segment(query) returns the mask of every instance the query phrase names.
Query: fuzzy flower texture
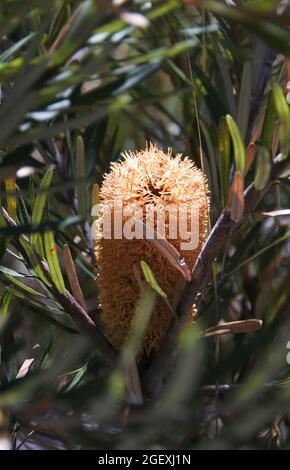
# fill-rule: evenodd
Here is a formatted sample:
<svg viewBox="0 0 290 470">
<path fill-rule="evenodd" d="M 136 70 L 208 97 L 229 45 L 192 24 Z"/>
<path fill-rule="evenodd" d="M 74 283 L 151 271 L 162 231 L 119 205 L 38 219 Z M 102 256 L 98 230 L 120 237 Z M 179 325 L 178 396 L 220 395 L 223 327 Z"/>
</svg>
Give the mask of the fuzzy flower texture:
<svg viewBox="0 0 290 470">
<path fill-rule="evenodd" d="M 128 205 L 133 204 L 143 210 L 145 219 L 145 209 L 170 205 L 198 208 L 198 247 L 194 249 L 180 249 L 180 235 L 178 231 L 175 238 L 168 240 L 180 253 L 191 270 L 206 239 L 208 215 L 208 204 L 207 187 L 203 173 L 192 162 L 188 157 L 184 158 L 180 155 L 173 156 L 170 149 L 165 153 L 151 143 L 145 150 L 132 153 L 127 151 L 120 162 L 112 163 L 110 170 L 105 176 L 100 191 L 100 206 L 108 206 L 113 209 L 117 198 L 122 201 L 123 212 Z M 100 237 L 96 244 L 96 252 L 99 270 L 98 279 L 100 306 L 102 310 L 102 320 L 109 338 L 118 350 L 128 335 L 136 304 L 140 295 L 140 289 L 136 275 L 136 266 L 140 267 L 142 259 L 148 263 L 159 285 L 168 297 L 169 301 L 173 301 L 177 283 L 180 273 L 152 243 L 145 239 L 126 239 L 123 234 L 120 239 Z M 141 349 L 141 358 L 159 349 L 172 319 L 172 313 L 162 298 L 158 298 Z M 127 219 L 125 214 L 121 220 L 124 225 Z M 168 229 L 164 235 L 167 239 Z M 154 227 L 156 231 L 156 219 Z"/>
</svg>

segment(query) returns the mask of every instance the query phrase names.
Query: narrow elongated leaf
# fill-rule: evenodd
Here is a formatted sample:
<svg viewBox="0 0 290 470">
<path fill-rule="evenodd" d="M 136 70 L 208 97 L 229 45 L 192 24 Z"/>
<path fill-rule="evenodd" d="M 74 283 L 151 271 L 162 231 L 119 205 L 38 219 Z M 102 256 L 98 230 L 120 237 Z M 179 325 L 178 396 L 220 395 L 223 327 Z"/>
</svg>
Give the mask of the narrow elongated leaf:
<svg viewBox="0 0 290 470">
<path fill-rule="evenodd" d="M 23 363 L 18 372 L 16 376 L 16 379 L 19 379 L 25 377 L 25 376 L 28 372 L 30 367 L 34 361 L 36 359 L 32 358 L 30 359 L 26 359 Z"/>
<path fill-rule="evenodd" d="M 283 242 L 288 240 L 290 237 L 290 230 L 270 244 L 258 251 L 253 255 L 248 258 L 237 266 L 231 271 L 227 274 L 227 277 L 231 275 L 242 267 L 251 262 L 255 260 L 263 254 L 275 246 Z"/>
<path fill-rule="evenodd" d="M 235 269 L 248 252 L 252 249 L 254 244 L 255 244 L 260 231 L 261 225 L 260 223 L 256 223 L 253 227 L 248 233 L 242 242 L 240 243 L 239 248 L 231 257 L 228 262 L 226 271 L 227 270 L 229 272 Z"/>
<path fill-rule="evenodd" d="M 64 293 L 65 289 L 64 281 L 62 275 L 60 267 L 54 235 L 52 231 L 47 231 L 44 235 L 44 245 L 46 257 L 49 267 L 51 277 L 55 285 L 59 292 Z"/>
<path fill-rule="evenodd" d="M 86 184 L 85 180 L 86 176 L 86 170 L 85 149 L 84 142 L 82 136 L 78 135 L 76 139 L 75 147 L 76 163 L 76 178 L 80 179 L 80 181 L 77 185 L 76 189 L 78 202 L 78 209 L 79 213 L 84 220 L 86 217 L 87 199 L 86 188 Z"/>
<path fill-rule="evenodd" d="M 0 55 L 0 62 L 1 64 L 7 61 L 8 60 L 17 52 L 24 46 L 34 37 L 35 33 L 30 33 L 30 34 L 17 42 L 10 47 L 1 54 Z"/>
<path fill-rule="evenodd" d="M 243 140 L 246 138 L 246 134 L 248 122 L 251 100 L 251 90 L 252 86 L 251 81 L 251 67 L 250 62 L 246 61 L 244 65 L 241 83 L 241 87 L 239 95 L 239 99 L 237 120 L 238 126 L 240 130 L 241 136 Z"/>
<path fill-rule="evenodd" d="M 255 173 L 255 178 L 254 183 L 255 187 L 258 191 L 263 190 L 267 183 L 269 179 L 271 172 L 271 159 L 269 151 L 266 147 L 261 147 L 258 153 L 256 166 Z"/>
<path fill-rule="evenodd" d="M 8 212 L 11 217 L 15 220 L 17 215 L 17 209 L 16 188 L 16 182 L 15 178 L 10 178 L 5 180 L 5 188 L 8 193 L 14 193 L 14 195 L 8 195 L 7 198 L 7 202 Z"/>
<path fill-rule="evenodd" d="M 6 227 L 6 222 L 2 212 L 1 208 L 0 209 L 0 228 L 2 228 Z M 2 206 L 2 202 L 0 197 L 0 207 L 3 207 Z"/>
<path fill-rule="evenodd" d="M 70 56 L 77 50 L 80 45 L 85 43 L 90 31 L 97 22 L 97 3 L 92 0 L 87 0 L 86 2 L 82 2 L 80 6 L 75 11 L 72 17 L 69 21 L 69 26 L 64 28 L 64 34 L 60 33 L 61 39 L 57 38 L 56 41 L 59 47 L 53 46 L 53 51 L 55 48 L 55 54 L 51 63 L 56 66 L 69 59 Z"/>
<path fill-rule="evenodd" d="M 231 188 L 230 193 L 230 198 L 231 218 L 237 223 L 241 218 L 243 214 L 244 210 L 244 179 L 242 175 L 239 171 L 236 171 L 234 177 Z"/>
<path fill-rule="evenodd" d="M 94 43 L 100 41 L 100 34 L 103 34 L 102 39 L 110 34 L 115 33 L 121 30 L 126 27 L 126 23 L 120 19 L 117 19 L 108 24 L 102 25 L 94 30 L 95 35 L 90 38 L 90 42 Z M 160 17 L 167 14 L 171 11 L 175 9 L 180 7 L 180 4 L 178 0 L 169 0 L 162 5 L 152 9 L 146 16 L 150 20 L 155 20 Z"/>
<path fill-rule="evenodd" d="M 271 91 L 269 95 L 267 100 L 267 104 L 262 131 L 261 138 L 261 145 L 266 148 L 270 149 L 272 144 L 272 140 L 277 114 L 273 93 L 273 91 Z"/>
<path fill-rule="evenodd" d="M 261 212 L 262 215 L 273 217 L 284 216 L 289 216 L 290 214 L 290 209 L 280 209 L 282 210 L 278 210 L 267 212 Z"/>
<path fill-rule="evenodd" d="M 273 97 L 275 105 L 280 121 L 280 140 L 281 152 L 284 158 L 287 158 L 290 148 L 290 113 L 289 106 L 287 102 L 282 89 L 278 84 L 274 84 L 273 89 Z"/>
<path fill-rule="evenodd" d="M 140 264 L 141 264 L 142 271 L 146 281 L 153 289 L 154 290 L 159 294 L 162 298 L 167 299 L 167 297 L 166 293 L 162 290 L 157 281 L 150 267 L 146 262 L 142 260 Z"/>
<path fill-rule="evenodd" d="M 199 121 L 200 128 L 205 139 L 206 143 L 207 150 L 208 156 L 208 160 L 210 168 L 210 178 L 211 182 L 210 187 L 211 185 L 212 189 L 217 196 L 218 199 L 219 197 L 220 189 L 219 184 L 218 171 L 218 167 L 216 155 L 211 136 L 209 132 L 209 130 L 205 123 L 200 119 L 197 117 Z"/>
<path fill-rule="evenodd" d="M 55 16 L 50 28 L 48 39 L 48 45 L 52 45 L 62 30 L 64 26 L 68 21 L 68 20 L 71 16 L 71 11 L 70 5 L 64 3 L 60 5 L 56 15 Z M 57 44 L 54 45 L 57 46 Z"/>
<path fill-rule="evenodd" d="M 224 2 L 213 0 L 207 0 L 203 2 L 204 8 L 233 21 L 234 23 L 243 24 L 251 30 L 257 35 L 258 35 L 272 48 L 276 48 L 281 53 L 289 54 L 289 49 L 290 35 L 289 30 L 276 23 L 270 21 L 271 17 L 269 19 L 265 19 L 260 16 L 255 15 L 252 11 L 248 11 L 244 8 L 240 8 L 236 5 L 236 1 L 231 4 L 228 0 L 228 5 Z"/>
<path fill-rule="evenodd" d="M 207 329 L 204 334 L 205 337 L 211 336 L 229 334 L 246 333 L 256 331 L 261 328 L 263 324 L 262 320 L 256 319 L 250 319 L 246 320 L 236 321 L 230 322 L 226 322 L 212 327 Z"/>
<path fill-rule="evenodd" d="M 220 172 L 221 184 L 223 200 L 224 205 L 226 204 L 227 196 L 228 196 L 230 172 L 230 137 L 227 124 L 224 117 L 222 117 L 219 122 L 219 142 L 220 164 Z"/>
<path fill-rule="evenodd" d="M 13 298 L 13 294 L 7 289 L 3 296 L 2 295 L 1 304 L 1 312 L 3 315 L 7 315 L 8 311 L 9 311 L 9 307 Z"/>
<path fill-rule="evenodd" d="M 26 292 L 35 296 L 39 296 L 47 298 L 46 297 L 46 296 L 32 288 L 21 282 L 17 279 L 14 277 L 10 275 L 5 275 L 6 279 L 8 280 L 17 287 L 19 287 L 20 288 Z"/>
<path fill-rule="evenodd" d="M 247 173 L 253 162 L 255 155 L 256 151 L 256 147 L 255 143 L 251 142 L 248 146 L 246 150 L 246 173 Z"/>
<path fill-rule="evenodd" d="M 130 397 L 130 401 L 140 405 L 144 402 L 141 385 L 140 377 L 137 364 L 136 365 L 136 360 L 132 360 L 130 364 L 128 364 L 125 368 L 125 372 L 126 382 L 128 390 Z"/>
<path fill-rule="evenodd" d="M 71 381 L 67 387 L 65 391 L 66 393 L 75 388 L 80 382 L 86 373 L 88 369 L 88 363 L 85 363 L 76 373 Z"/>
<path fill-rule="evenodd" d="M 4 274 L 8 276 L 19 277 L 26 277 L 26 275 L 18 272 L 12 269 L 8 268 L 4 266 L 0 266 L 0 273 Z"/>
<path fill-rule="evenodd" d="M 49 282 L 42 269 L 41 265 L 41 261 L 39 256 L 34 247 L 23 237 L 20 238 L 20 243 L 25 251 L 32 267 L 37 276 L 42 280 L 47 287 L 51 287 L 51 283 Z"/>
<path fill-rule="evenodd" d="M 39 187 L 39 192 L 36 197 L 33 207 L 31 220 L 32 224 L 38 224 L 41 222 L 45 204 L 47 199 L 47 190 L 51 183 L 53 175 L 53 169 L 48 169 L 45 174 L 43 178 Z M 32 244 L 36 243 L 38 237 L 38 233 L 32 233 L 30 236 L 30 243 Z"/>
<path fill-rule="evenodd" d="M 64 259 L 64 263 L 71 290 L 74 297 L 81 306 L 87 311 L 87 309 L 82 291 L 79 282 L 76 272 L 74 264 L 69 246 L 65 243 L 63 250 Z"/>
<path fill-rule="evenodd" d="M 162 289 L 159 285 L 149 265 L 143 259 L 140 264 L 141 264 L 141 268 L 146 281 L 151 287 L 165 302 L 173 314 L 175 315 L 175 312 L 173 308 L 168 299 L 167 295 Z"/>
<path fill-rule="evenodd" d="M 279 143 L 280 133 L 280 124 L 281 123 L 277 122 L 275 124 L 273 135 L 271 148 L 272 158 L 273 160 L 277 155 Z"/>
<path fill-rule="evenodd" d="M 227 64 L 222 54 L 218 53 L 216 57 L 217 59 L 217 63 L 221 73 L 224 84 L 224 90 L 227 97 L 229 111 L 231 114 L 235 119 L 237 118 L 237 114 L 236 105 L 233 93 L 233 85 L 230 76 Z"/>
<path fill-rule="evenodd" d="M 241 173 L 242 177 L 245 173 L 246 167 L 246 162 L 245 147 L 240 133 L 236 123 L 230 115 L 226 115 L 226 121 L 228 126 L 232 141 L 234 149 L 234 155 L 236 170 Z"/>
</svg>

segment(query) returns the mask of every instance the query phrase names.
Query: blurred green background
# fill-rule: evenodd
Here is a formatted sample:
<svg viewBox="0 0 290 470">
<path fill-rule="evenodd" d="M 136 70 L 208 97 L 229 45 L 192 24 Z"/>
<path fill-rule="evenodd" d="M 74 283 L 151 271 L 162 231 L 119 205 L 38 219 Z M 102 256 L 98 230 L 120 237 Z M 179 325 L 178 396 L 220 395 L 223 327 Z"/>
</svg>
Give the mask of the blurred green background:
<svg viewBox="0 0 290 470">
<path fill-rule="evenodd" d="M 269 184 L 274 161 L 288 161 L 290 146 L 290 29 L 289 1 L 257 0 L 240 1 L 196 0 L 93 0 L 81 1 L 1 0 L 0 5 L 0 149 L 1 210 L 0 215 L 0 446 L 11 448 L 121 449 L 290 448 L 290 368 L 289 221 L 290 209 L 289 174 L 286 170 Z M 100 325 L 96 279 L 97 269 L 91 232 L 91 204 L 95 202 L 94 183 L 100 183 L 111 162 L 119 159 L 122 151 L 144 148 L 148 140 L 188 156 L 205 171 L 210 189 L 210 227 L 214 226 L 222 211 L 228 208 L 236 224 L 219 252 L 198 302 L 198 322 L 182 331 L 178 356 L 164 390 L 155 400 L 145 396 L 142 403 L 126 390 L 124 369 L 113 357 Z M 203 337 L 204 330 L 218 324 L 249 319 L 263 320 L 260 330 Z M 253 185 L 263 196 L 250 214 L 243 215 L 243 189 Z M 92 322 L 85 329 L 80 313 Z"/>
</svg>

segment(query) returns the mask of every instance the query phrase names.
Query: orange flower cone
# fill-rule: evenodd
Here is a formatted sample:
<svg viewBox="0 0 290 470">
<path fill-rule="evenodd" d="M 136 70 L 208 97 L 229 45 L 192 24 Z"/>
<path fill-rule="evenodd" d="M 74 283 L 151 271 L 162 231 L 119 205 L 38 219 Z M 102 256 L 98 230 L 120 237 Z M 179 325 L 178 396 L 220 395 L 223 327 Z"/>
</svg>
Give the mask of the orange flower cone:
<svg viewBox="0 0 290 470">
<path fill-rule="evenodd" d="M 195 167 L 191 160 L 180 155 L 173 157 L 170 150 L 166 154 L 154 145 L 150 144 L 144 151 L 124 153 L 122 162 L 112 163 L 110 171 L 106 174 L 100 191 L 100 206 L 114 208 L 117 196 L 122 202 L 123 212 L 131 204 L 141 209 L 143 214 L 149 208 L 173 206 L 194 207 L 198 208 L 198 246 L 194 249 L 181 249 L 181 239 L 178 230 L 176 237 L 168 240 L 180 253 L 191 270 L 205 241 L 207 232 L 208 208 L 207 186 L 202 171 Z M 108 335 L 115 347 L 119 350 L 129 331 L 136 303 L 140 295 L 140 289 L 134 271 L 143 259 L 148 263 L 159 285 L 167 295 L 168 299 L 172 302 L 180 273 L 151 242 L 145 239 L 126 239 L 123 234 L 119 239 L 101 237 L 96 243 L 96 250 L 99 272 L 98 276 L 99 298 L 102 311 L 101 317 Z M 162 298 L 158 298 L 141 350 L 141 355 L 148 355 L 160 347 L 172 318 L 172 313 Z M 128 217 L 122 213 L 121 223 L 123 228 Z M 168 238 L 169 229 L 167 225 L 164 238 Z M 154 218 L 154 230 L 158 229 Z"/>
</svg>

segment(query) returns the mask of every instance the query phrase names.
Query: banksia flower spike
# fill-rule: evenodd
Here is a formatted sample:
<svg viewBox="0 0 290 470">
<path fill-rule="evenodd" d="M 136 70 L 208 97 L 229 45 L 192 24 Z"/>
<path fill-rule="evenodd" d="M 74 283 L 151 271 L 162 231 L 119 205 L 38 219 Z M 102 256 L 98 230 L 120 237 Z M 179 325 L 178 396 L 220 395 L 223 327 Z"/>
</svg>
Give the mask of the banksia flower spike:
<svg viewBox="0 0 290 470">
<path fill-rule="evenodd" d="M 167 239 L 180 253 L 191 270 L 205 241 L 207 229 L 208 207 L 207 186 L 202 171 L 195 167 L 191 160 L 180 155 L 173 157 L 170 150 L 166 153 L 160 150 L 155 145 L 151 144 L 144 150 L 132 153 L 127 151 L 120 162 L 112 163 L 110 171 L 106 174 L 100 191 L 100 208 L 102 214 L 105 207 L 113 212 L 117 204 L 122 204 L 121 214 L 119 213 L 121 228 L 116 231 L 112 228 L 118 217 L 118 212 L 114 212 L 110 225 L 112 236 L 107 238 L 101 235 L 96 243 L 96 252 L 99 270 L 98 279 L 100 305 L 102 310 L 102 319 L 109 337 L 116 348 L 120 348 L 128 334 L 136 305 L 141 291 L 136 278 L 135 268 L 144 260 L 150 267 L 160 287 L 167 294 L 168 300 L 172 302 L 180 273 L 147 238 L 129 238 L 121 232 L 128 220 L 128 206 L 138 209 L 145 227 L 148 222 L 147 214 L 157 209 L 163 213 L 165 224 L 162 236 Z M 148 355 L 159 348 L 172 319 L 172 312 L 162 298 L 158 298 L 141 350 L 141 355 Z M 187 238 L 192 236 L 192 230 L 197 235 L 195 246 L 188 246 L 180 229 L 181 219 L 185 221 Z M 156 214 L 151 221 L 154 232 L 161 233 Z M 177 209 L 175 218 L 171 219 L 167 212 L 167 207 Z"/>
</svg>

